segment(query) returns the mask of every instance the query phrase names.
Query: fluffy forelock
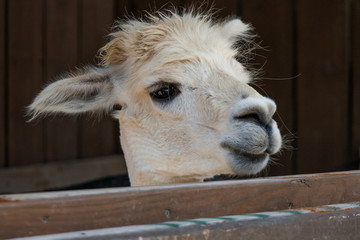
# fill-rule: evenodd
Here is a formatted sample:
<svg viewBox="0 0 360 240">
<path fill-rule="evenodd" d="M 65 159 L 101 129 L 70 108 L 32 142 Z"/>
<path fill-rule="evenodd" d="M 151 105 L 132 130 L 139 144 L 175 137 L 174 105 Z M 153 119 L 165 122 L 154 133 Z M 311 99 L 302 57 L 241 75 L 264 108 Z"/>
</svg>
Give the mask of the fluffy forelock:
<svg viewBox="0 0 360 240">
<path fill-rule="evenodd" d="M 235 57 L 239 56 L 243 57 L 250 51 L 243 49 L 243 45 L 235 45 L 238 39 L 244 42 L 250 42 L 251 36 L 249 33 L 250 27 L 244 24 L 245 28 L 240 36 L 235 39 L 225 37 L 223 27 L 228 21 L 215 21 L 210 12 L 202 13 L 198 13 L 194 11 L 179 13 L 175 11 L 170 11 L 166 12 L 158 12 L 155 14 L 148 14 L 143 20 L 129 20 L 122 22 L 118 22 L 115 29 L 118 29 L 110 34 L 110 41 L 100 51 L 100 62 L 104 66 L 119 64 L 129 60 L 131 65 L 142 61 L 147 61 L 152 57 L 162 52 L 166 49 L 169 56 L 176 55 L 177 60 L 181 60 L 181 53 L 185 56 L 195 52 L 205 52 L 211 50 L 227 51 Z"/>
</svg>

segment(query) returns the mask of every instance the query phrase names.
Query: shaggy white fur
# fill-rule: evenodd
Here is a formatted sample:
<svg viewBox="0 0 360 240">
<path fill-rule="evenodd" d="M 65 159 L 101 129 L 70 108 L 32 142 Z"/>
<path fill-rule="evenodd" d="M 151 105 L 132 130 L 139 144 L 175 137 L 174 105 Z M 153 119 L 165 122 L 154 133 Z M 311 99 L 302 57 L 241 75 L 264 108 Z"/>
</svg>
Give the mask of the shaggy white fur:
<svg viewBox="0 0 360 240">
<path fill-rule="evenodd" d="M 118 30 L 111 34 L 111 40 L 101 50 L 102 68 L 90 68 L 50 84 L 37 96 L 29 108 L 33 118 L 41 114 L 63 113 L 76 114 L 86 112 L 107 112 L 117 105 L 112 115 L 120 121 L 121 141 L 132 186 L 162 184 L 199 181 L 218 174 L 253 174 L 259 172 L 267 165 L 270 155 L 277 153 L 280 149 L 282 142 L 278 127 L 272 117 L 276 109 L 275 103 L 268 98 L 262 96 L 250 86 L 251 74 L 235 58 L 246 57 L 248 51 L 242 44 L 235 44 L 239 41 L 245 43 L 250 41 L 249 27 L 239 19 L 214 22 L 209 15 L 190 12 L 180 14 L 172 12 L 149 16 L 146 21 L 130 20 L 118 24 Z"/>
</svg>

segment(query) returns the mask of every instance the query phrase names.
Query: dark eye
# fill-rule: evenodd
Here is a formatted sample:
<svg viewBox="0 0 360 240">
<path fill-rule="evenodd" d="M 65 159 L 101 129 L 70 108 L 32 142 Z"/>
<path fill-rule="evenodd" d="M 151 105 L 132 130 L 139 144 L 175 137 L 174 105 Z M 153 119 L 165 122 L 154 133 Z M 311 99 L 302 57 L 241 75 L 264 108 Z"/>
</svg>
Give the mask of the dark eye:
<svg viewBox="0 0 360 240">
<path fill-rule="evenodd" d="M 161 84 L 161 86 L 156 90 L 150 94 L 153 99 L 160 100 L 171 100 L 179 94 L 180 92 L 177 87 L 173 84 L 167 83 L 163 83 L 165 84 Z"/>
</svg>

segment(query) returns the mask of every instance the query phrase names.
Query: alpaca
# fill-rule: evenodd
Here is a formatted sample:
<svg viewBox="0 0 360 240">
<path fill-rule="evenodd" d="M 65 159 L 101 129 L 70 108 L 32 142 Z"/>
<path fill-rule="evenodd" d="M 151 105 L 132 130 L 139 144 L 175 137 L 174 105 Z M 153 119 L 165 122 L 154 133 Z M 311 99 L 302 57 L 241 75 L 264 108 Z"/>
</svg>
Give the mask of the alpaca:
<svg viewBox="0 0 360 240">
<path fill-rule="evenodd" d="M 131 186 L 156 185 L 191 182 L 200 182 L 207 178 L 220 174 L 248 175 L 257 173 L 266 167 L 271 156 L 281 150 L 282 140 L 277 124 L 272 118 L 276 108 L 274 101 L 261 95 L 249 85 L 252 80 L 252 73 L 235 59 L 245 58 L 250 49 L 245 48 L 251 40 L 250 27 L 239 19 L 214 21 L 210 15 L 191 11 L 180 13 L 171 11 L 147 16 L 146 20 L 128 20 L 118 24 L 118 28 L 110 35 L 111 40 L 98 52 L 102 64 L 97 67 L 88 67 L 81 71 L 54 82 L 41 91 L 28 108 L 33 119 L 41 115 L 61 113 L 69 114 L 92 113 L 108 113 L 118 120 L 120 125 L 120 138 L 127 165 Z"/>
</svg>

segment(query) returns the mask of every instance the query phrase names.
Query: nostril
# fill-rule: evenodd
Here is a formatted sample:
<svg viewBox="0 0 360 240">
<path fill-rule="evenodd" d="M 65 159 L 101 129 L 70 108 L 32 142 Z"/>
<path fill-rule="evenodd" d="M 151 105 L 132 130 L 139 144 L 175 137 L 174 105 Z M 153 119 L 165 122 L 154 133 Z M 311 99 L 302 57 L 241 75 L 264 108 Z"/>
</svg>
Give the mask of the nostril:
<svg viewBox="0 0 360 240">
<path fill-rule="evenodd" d="M 249 97 L 249 95 L 247 94 L 242 94 L 241 97 L 241 99 L 245 99 Z"/>
<path fill-rule="evenodd" d="M 244 116 L 236 117 L 237 120 L 240 120 L 252 122 L 257 124 L 261 124 L 262 125 L 261 121 L 258 115 L 259 114 L 253 113 L 245 115 Z"/>
<path fill-rule="evenodd" d="M 272 128 L 271 124 L 267 124 L 265 127 L 265 128 L 269 135 L 272 135 L 273 128 Z"/>
</svg>

